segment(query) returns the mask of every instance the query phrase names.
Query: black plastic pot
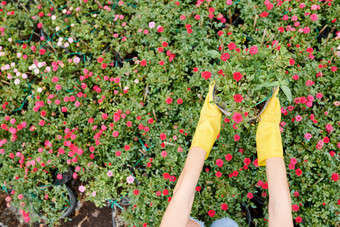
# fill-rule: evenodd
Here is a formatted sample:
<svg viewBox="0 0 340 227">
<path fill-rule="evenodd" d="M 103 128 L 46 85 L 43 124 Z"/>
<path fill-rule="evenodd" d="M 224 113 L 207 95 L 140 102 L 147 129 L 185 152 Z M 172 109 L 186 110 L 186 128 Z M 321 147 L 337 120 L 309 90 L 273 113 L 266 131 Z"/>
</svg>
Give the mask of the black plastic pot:
<svg viewBox="0 0 340 227">
<path fill-rule="evenodd" d="M 63 213 L 59 218 L 60 219 L 64 218 L 70 215 L 74 210 L 76 206 L 76 198 L 73 192 L 69 187 L 65 185 L 66 188 L 68 192 L 69 207 L 66 208 Z M 38 211 L 33 207 L 32 207 L 34 212 L 37 216 L 43 220 L 45 220 L 40 211 Z M 61 187 L 59 186 L 54 186 L 57 187 Z"/>
<path fill-rule="evenodd" d="M 216 83 L 213 90 L 213 99 L 215 103 L 221 111 L 224 114 L 228 117 L 231 116 L 232 112 L 231 112 L 232 110 L 226 108 L 225 104 L 220 99 L 219 97 L 215 96 L 217 91 L 216 88 Z M 269 103 L 272 96 L 266 100 L 266 101 L 262 109 L 256 116 L 252 117 L 248 120 L 248 123 L 252 123 L 259 120 L 260 116 L 262 113 L 266 108 Z M 273 93 L 273 95 L 278 88 L 277 86 L 275 89 L 274 87 Z"/>
<path fill-rule="evenodd" d="M 68 168 L 68 171 L 63 173 L 62 172 L 62 176 L 63 178 L 61 180 L 55 179 L 54 183 L 52 184 L 57 185 L 65 184 L 71 180 L 73 176 L 73 172 L 71 168 Z"/>
</svg>

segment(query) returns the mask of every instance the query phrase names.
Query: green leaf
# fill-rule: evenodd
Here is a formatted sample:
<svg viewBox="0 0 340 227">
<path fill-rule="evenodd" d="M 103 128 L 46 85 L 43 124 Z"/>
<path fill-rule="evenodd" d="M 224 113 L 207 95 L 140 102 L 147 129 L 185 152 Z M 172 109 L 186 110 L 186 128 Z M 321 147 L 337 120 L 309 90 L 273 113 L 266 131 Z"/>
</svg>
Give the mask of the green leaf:
<svg viewBox="0 0 340 227">
<path fill-rule="evenodd" d="M 217 51 L 215 50 L 210 50 L 205 53 L 213 58 L 219 58 L 221 54 Z"/>
<path fill-rule="evenodd" d="M 292 94 L 290 89 L 286 85 L 282 85 L 284 86 L 281 86 L 281 88 L 285 94 L 289 101 L 290 103 L 292 100 Z"/>
</svg>

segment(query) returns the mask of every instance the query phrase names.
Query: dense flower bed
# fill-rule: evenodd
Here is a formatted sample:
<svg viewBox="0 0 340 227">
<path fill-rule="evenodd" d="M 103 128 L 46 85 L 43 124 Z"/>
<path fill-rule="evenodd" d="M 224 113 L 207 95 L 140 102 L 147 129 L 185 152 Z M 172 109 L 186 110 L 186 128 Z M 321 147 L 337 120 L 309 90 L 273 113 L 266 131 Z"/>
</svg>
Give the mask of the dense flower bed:
<svg viewBox="0 0 340 227">
<path fill-rule="evenodd" d="M 260 110 L 253 107 L 270 96 L 272 88 L 279 85 L 282 116 L 280 125 L 293 207 L 293 217 L 297 226 L 339 226 L 340 199 L 339 194 L 340 129 L 339 54 L 336 50 L 340 44 L 339 15 L 340 5 L 338 1 L 255 1 L 235 0 L 131 1 L 45 1 L 39 5 L 30 0 L 0 2 L 1 23 L 0 28 L 0 157 L 0 180 L 2 188 L 8 192 L 7 203 L 20 208 L 27 223 L 43 219 L 45 223 L 56 222 L 68 205 L 67 189 L 52 183 L 61 179 L 70 166 L 74 172 L 72 177 L 82 182 L 78 189 L 86 199 L 102 207 L 108 200 L 118 202 L 126 196 L 130 198 L 130 205 L 123 213 L 128 226 L 158 226 L 169 201 L 185 160 L 210 80 L 218 81 L 220 96 L 232 114 L 223 118 L 221 132 L 206 162 L 198 184 L 192 215 L 208 223 L 220 217 L 230 216 L 243 227 L 251 222 L 266 226 L 268 215 L 268 186 L 264 169 L 257 166 L 255 137 L 256 124 L 246 124 L 248 116 L 254 116 Z"/>
</svg>

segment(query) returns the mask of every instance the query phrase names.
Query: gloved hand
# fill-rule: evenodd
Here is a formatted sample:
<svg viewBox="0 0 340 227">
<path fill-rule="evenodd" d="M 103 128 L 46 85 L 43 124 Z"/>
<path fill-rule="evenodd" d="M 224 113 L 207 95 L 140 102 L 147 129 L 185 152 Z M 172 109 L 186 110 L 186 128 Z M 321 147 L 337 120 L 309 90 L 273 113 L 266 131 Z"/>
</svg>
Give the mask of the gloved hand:
<svg viewBox="0 0 340 227">
<path fill-rule="evenodd" d="M 279 128 L 279 124 L 281 120 L 281 113 L 280 102 L 278 97 L 276 97 L 279 91 L 279 88 L 277 88 L 267 107 L 260 116 L 260 120 L 259 124 L 257 128 L 256 136 L 256 140 L 258 163 L 259 166 L 265 166 L 266 164 L 265 160 L 269 158 L 276 157 L 283 157 L 283 150 L 280 130 Z"/>
<path fill-rule="evenodd" d="M 205 160 L 207 159 L 214 143 L 220 131 L 221 125 L 221 119 L 222 115 L 220 109 L 213 103 L 208 103 L 213 100 L 213 90 L 216 83 L 214 80 L 209 86 L 209 91 L 207 95 L 203 106 L 201 110 L 199 122 L 198 122 L 191 146 L 190 148 L 194 146 L 203 148 L 207 152 Z"/>
</svg>

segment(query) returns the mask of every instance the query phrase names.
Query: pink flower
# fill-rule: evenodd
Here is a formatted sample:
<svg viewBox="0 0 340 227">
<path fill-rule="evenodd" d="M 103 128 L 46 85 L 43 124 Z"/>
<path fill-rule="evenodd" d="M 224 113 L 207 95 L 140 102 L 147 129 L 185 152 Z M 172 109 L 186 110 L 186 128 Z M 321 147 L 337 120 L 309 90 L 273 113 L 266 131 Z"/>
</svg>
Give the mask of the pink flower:
<svg viewBox="0 0 340 227">
<path fill-rule="evenodd" d="M 299 122 L 300 121 L 302 120 L 302 117 L 299 115 L 298 114 L 295 118 L 295 120 Z"/>
<path fill-rule="evenodd" d="M 259 52 L 258 49 L 258 47 L 256 46 L 252 46 L 249 51 L 250 54 L 253 55 L 254 55 Z"/>
<path fill-rule="evenodd" d="M 80 188 L 78 188 L 80 192 L 84 192 L 86 188 L 82 185 L 80 186 L 78 187 Z"/>
<path fill-rule="evenodd" d="M 317 93 L 316 96 L 317 99 L 321 99 L 323 96 L 323 94 L 321 93 Z"/>
<path fill-rule="evenodd" d="M 113 175 L 112 171 L 108 171 L 107 174 L 108 177 L 112 177 Z"/>
<path fill-rule="evenodd" d="M 53 77 L 52 80 L 53 83 L 57 83 L 59 78 L 57 77 Z"/>
<path fill-rule="evenodd" d="M 127 183 L 131 184 L 132 183 L 134 182 L 134 177 L 130 175 L 130 176 L 127 177 Z"/>
<path fill-rule="evenodd" d="M 167 156 L 167 152 L 166 151 L 162 151 L 161 154 L 162 157 L 166 157 Z"/>
<path fill-rule="evenodd" d="M 318 19 L 318 15 L 316 14 L 312 14 L 310 17 L 310 18 L 312 21 L 316 21 Z"/>
<path fill-rule="evenodd" d="M 312 135 L 309 133 L 305 133 L 304 138 L 308 140 L 312 138 Z"/>
<path fill-rule="evenodd" d="M 328 133 L 331 133 L 329 132 L 333 131 L 333 126 L 329 124 L 326 124 L 325 127 Z"/>
<path fill-rule="evenodd" d="M 306 33 L 306 34 L 310 32 L 310 28 L 309 27 L 305 27 L 304 29 L 303 27 L 303 32 Z"/>
<path fill-rule="evenodd" d="M 240 123 L 243 119 L 242 115 L 240 113 L 237 112 L 233 115 L 232 119 L 233 119 L 235 123 Z"/>
<path fill-rule="evenodd" d="M 295 75 L 293 75 L 292 79 L 297 80 L 299 79 L 299 77 L 296 73 Z"/>
<path fill-rule="evenodd" d="M 118 131 L 114 131 L 113 134 L 114 137 L 118 137 L 119 133 Z"/>
</svg>

